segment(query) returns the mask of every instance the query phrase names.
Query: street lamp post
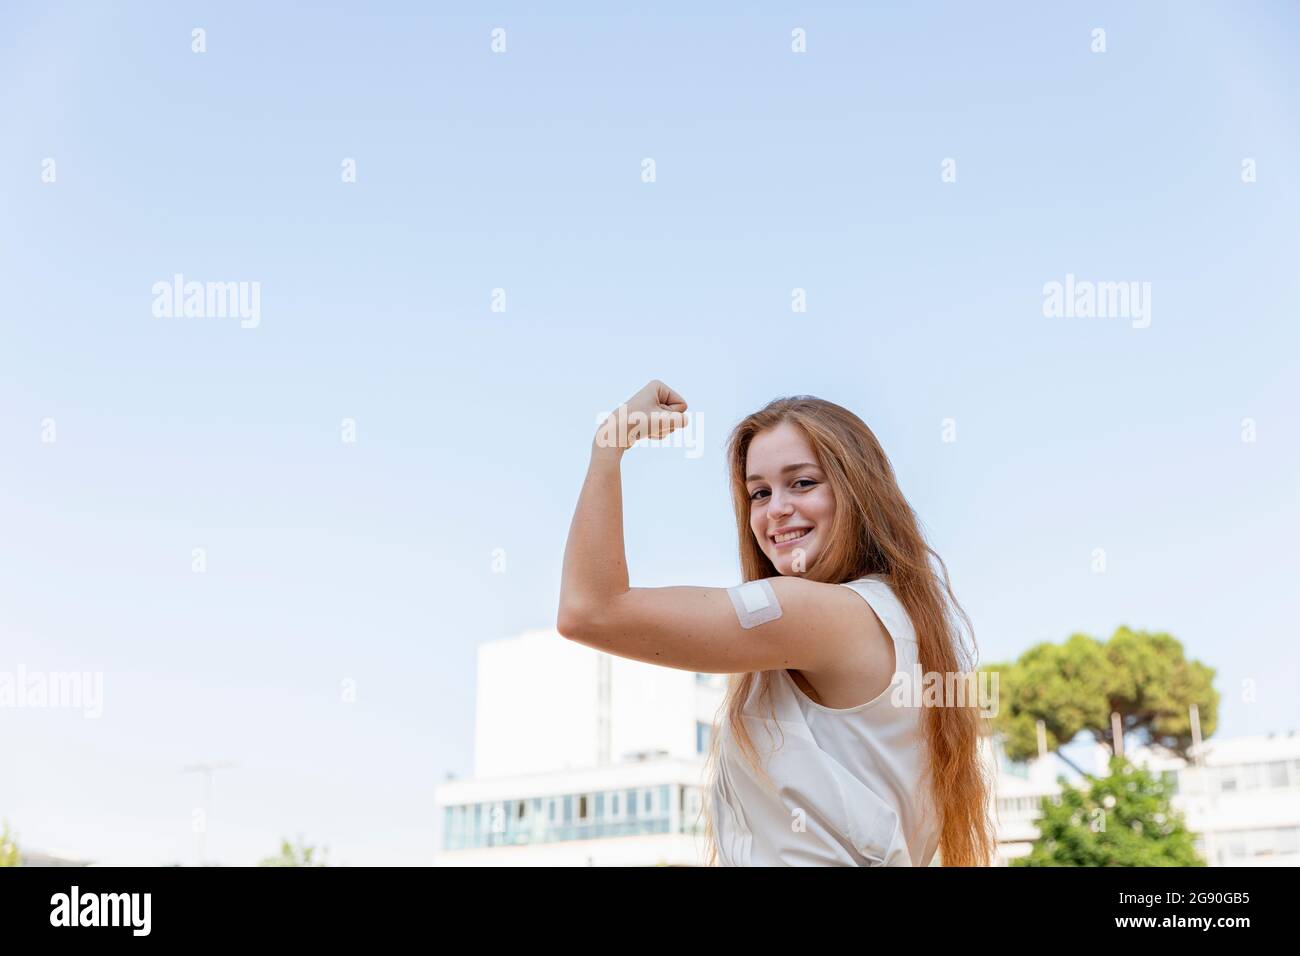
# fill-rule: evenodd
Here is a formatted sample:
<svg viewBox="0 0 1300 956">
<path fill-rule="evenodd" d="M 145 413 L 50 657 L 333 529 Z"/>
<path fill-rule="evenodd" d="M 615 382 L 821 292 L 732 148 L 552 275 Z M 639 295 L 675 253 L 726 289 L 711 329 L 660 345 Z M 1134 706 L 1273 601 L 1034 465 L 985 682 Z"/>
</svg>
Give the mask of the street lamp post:
<svg viewBox="0 0 1300 956">
<path fill-rule="evenodd" d="M 184 767 L 182 773 L 199 773 L 203 775 L 204 787 L 204 800 L 203 811 L 204 815 L 199 832 L 199 866 L 204 866 L 206 859 L 206 853 L 208 820 L 210 816 L 212 785 L 212 774 L 216 771 L 235 768 L 236 764 L 226 761 L 206 763 L 201 763 Z"/>
</svg>

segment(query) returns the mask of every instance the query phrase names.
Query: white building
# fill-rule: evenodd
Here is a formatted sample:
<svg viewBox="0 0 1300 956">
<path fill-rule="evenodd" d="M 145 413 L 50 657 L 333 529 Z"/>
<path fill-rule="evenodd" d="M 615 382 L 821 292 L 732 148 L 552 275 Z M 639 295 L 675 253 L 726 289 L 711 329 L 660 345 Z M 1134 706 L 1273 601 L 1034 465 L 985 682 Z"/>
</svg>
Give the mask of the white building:
<svg viewBox="0 0 1300 956">
<path fill-rule="evenodd" d="M 709 735 L 724 692 L 725 678 L 656 666 L 604 654 L 545 630 L 479 645 L 473 779 L 446 782 L 437 788 L 435 799 L 438 832 L 435 865 L 700 865 L 704 848 L 701 794 Z"/>
<path fill-rule="evenodd" d="M 440 784 L 435 793 L 437 839 L 434 865 L 700 865 L 703 861 L 704 760 L 725 687 L 725 678 L 650 665 L 602 653 L 563 638 L 551 629 L 478 645 L 474 777 Z M 1300 736 L 1207 741 L 1203 767 L 1141 751 L 1130 755 L 1175 783 L 1174 804 L 1185 813 L 1202 855 L 1217 865 L 1300 865 Z M 988 758 L 997 760 L 996 811 L 999 864 L 1030 852 L 1042 799 L 1058 793 L 1057 775 L 1073 776 L 1054 755 L 1015 764 L 990 748 Z M 1097 747 L 1098 770 L 1105 772 L 1106 747 Z"/>
<path fill-rule="evenodd" d="M 1293 729 L 1290 733 L 1205 741 L 1195 764 L 1147 747 L 1128 751 L 1131 760 L 1162 776 L 1173 786 L 1173 806 L 1182 813 L 1201 856 L 1212 866 L 1300 866 L 1300 736 Z M 1055 778 L 1065 767 L 1052 755 L 1017 765 L 1003 761 L 997 788 L 999 855 L 1001 863 L 1028 853 L 1037 834 L 1036 823 L 1041 799 L 1060 792 Z M 1108 773 L 1109 747 L 1096 746 L 1093 773 Z"/>
<path fill-rule="evenodd" d="M 1197 836 L 1197 849 L 1210 865 L 1247 866 L 1300 866 L 1300 737 L 1294 729 L 1288 733 L 1205 741 L 1194 765 L 1180 759 L 1143 751 L 1131 755 L 1135 761 L 1169 776 L 1176 786 L 1174 804 L 1185 814 L 1188 826 Z"/>
<path fill-rule="evenodd" d="M 1041 800 L 1059 793 L 1057 775 L 1070 776 L 1064 763 L 1051 754 L 1031 761 L 1015 762 L 1008 760 L 999 748 L 997 752 L 998 768 L 994 793 L 997 842 L 997 865 L 1006 865 L 1010 859 L 1028 854 L 1038 835 L 1036 820 L 1040 816 Z"/>
</svg>

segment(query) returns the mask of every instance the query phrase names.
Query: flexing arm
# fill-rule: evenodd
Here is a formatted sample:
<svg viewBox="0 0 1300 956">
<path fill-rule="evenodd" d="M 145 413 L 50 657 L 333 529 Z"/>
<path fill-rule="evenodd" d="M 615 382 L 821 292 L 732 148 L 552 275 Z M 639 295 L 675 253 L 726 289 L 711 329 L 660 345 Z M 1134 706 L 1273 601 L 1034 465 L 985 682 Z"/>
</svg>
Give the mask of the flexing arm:
<svg viewBox="0 0 1300 956">
<path fill-rule="evenodd" d="M 682 422 L 667 416 L 685 411 L 686 403 L 662 382 L 652 382 L 627 403 L 628 434 L 617 434 L 617 411 L 593 440 L 590 463 L 571 526 L 564 559 L 557 629 L 565 637 L 615 655 L 676 668 L 709 673 L 731 673 L 792 668 L 816 673 L 843 656 L 851 640 L 861 640 L 864 626 L 878 626 L 860 598 L 848 589 L 788 576 L 769 578 L 782 616 L 753 627 L 743 628 L 727 589 L 698 587 L 629 588 L 622 519 L 621 462 L 624 451 L 640 437 L 662 438 Z M 653 412 L 664 416 L 657 425 L 651 418 Z"/>
</svg>

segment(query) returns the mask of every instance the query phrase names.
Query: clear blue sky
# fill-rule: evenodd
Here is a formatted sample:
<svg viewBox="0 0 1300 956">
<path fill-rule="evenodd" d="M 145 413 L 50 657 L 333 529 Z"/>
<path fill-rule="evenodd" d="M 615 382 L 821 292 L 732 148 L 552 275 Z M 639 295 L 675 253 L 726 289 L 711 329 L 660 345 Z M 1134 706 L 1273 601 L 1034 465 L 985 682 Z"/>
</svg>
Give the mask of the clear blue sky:
<svg viewBox="0 0 1300 956">
<path fill-rule="evenodd" d="M 0 810 L 28 845 L 132 864 L 195 859 L 189 816 L 202 788 L 179 768 L 204 759 L 239 763 L 217 778 L 209 853 L 226 863 L 253 863 L 290 834 L 330 846 L 334 863 L 427 863 L 433 852 L 433 785 L 471 770 L 475 644 L 553 623 L 563 546 L 596 416 L 659 376 L 704 417 L 704 455 L 640 448 L 624 461 L 626 524 L 633 585 L 732 585 L 739 573 L 721 450 L 729 425 L 777 394 L 812 393 L 854 408 L 877 432 L 953 576 L 988 661 L 1081 631 L 1105 638 L 1120 624 L 1169 631 L 1217 671 L 1225 736 L 1300 727 L 1297 610 L 1300 144 L 1300 18 L 1293 4 L 1005 4 L 996 15 L 974 5 L 750 5 L 742 17 L 658 2 L 615 17 L 601 4 L 561 4 L 544 17 L 515 2 L 450 15 L 448 4 L 266 6 L 262 4 L 8 4 L 0 33 L 0 669 L 104 671 L 104 717 L 35 710 L 0 711 Z M 261 321 L 153 318 L 151 285 L 180 271 L 189 279 L 261 282 Z M 1152 320 L 1044 318 L 1042 288 L 1066 277 L 1152 283 Z M 790 53 L 792 28 L 808 30 L 808 53 Z M 809 312 L 790 312 L 792 288 L 807 288 Z M 507 29 L 507 54 L 489 52 L 492 28 Z M 1107 53 L 1090 53 L 1092 28 L 1106 29 Z M 190 572 L 194 547 L 207 549 L 207 574 Z M 207 53 L 191 53 L 192 28 L 206 28 Z M 356 444 L 340 441 L 341 419 L 357 420 Z M 1241 183 L 1242 158 L 1257 161 L 1258 182 Z M 658 182 L 639 181 L 644 157 L 656 159 Z M 507 312 L 488 310 L 495 287 L 507 289 Z M 357 681 L 357 703 L 340 702 L 341 680 Z M 939 181 L 944 158 L 957 160 L 957 182 Z M 1241 419 L 1255 419 L 1258 441 L 1241 442 Z M 58 441 L 41 443 L 42 420 L 54 419 Z M 1096 547 L 1107 551 L 1106 574 L 1090 570 Z M 950 416 L 958 441 L 939 440 Z"/>
</svg>

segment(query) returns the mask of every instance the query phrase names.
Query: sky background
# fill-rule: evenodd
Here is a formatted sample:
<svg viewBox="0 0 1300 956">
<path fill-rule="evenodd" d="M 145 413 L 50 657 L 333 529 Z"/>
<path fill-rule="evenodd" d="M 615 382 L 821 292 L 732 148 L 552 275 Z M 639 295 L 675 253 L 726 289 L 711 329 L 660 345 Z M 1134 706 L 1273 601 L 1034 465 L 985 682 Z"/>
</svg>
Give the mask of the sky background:
<svg viewBox="0 0 1300 956">
<path fill-rule="evenodd" d="M 475 644 L 554 624 L 563 549 L 597 416 L 658 377 L 683 394 L 700 420 L 703 451 L 639 447 L 624 459 L 625 524 L 632 585 L 732 585 L 740 579 L 722 449 L 730 426 L 775 396 L 808 392 L 850 407 L 876 431 L 968 610 L 986 663 L 1080 631 L 1105 639 L 1120 625 L 1171 632 L 1218 673 L 1222 737 L 1297 729 L 1300 321 L 1300 14 L 1292 3 L 751 4 L 717 15 L 684 3 L 596 4 L 431 4 L 86 4 L 7 3 L 0 31 L 0 670 L 104 672 L 104 711 L 0 710 L 0 810 L 26 846 L 115 863 L 193 862 L 201 781 L 180 768 L 207 759 L 240 764 L 216 776 L 209 856 L 251 864 L 294 834 L 329 847 L 331 863 L 426 864 L 434 853 L 433 789 L 447 775 L 472 773 Z M 180 272 L 188 279 L 261 282 L 261 320 L 154 318 L 152 284 Z M 1043 286 L 1070 273 L 1083 280 L 1151 282 L 1151 321 L 1044 317 Z M 807 54 L 790 52 L 793 28 L 807 29 Z M 508 53 L 489 50 L 494 27 L 507 29 Z M 791 289 L 807 289 L 808 312 L 791 312 Z M 207 53 L 191 52 L 192 28 L 206 29 Z M 191 572 L 192 548 L 206 549 L 207 573 Z M 1258 182 L 1241 182 L 1242 159 L 1256 160 Z M 1095 27 L 1106 29 L 1106 53 L 1089 52 Z M 506 289 L 506 312 L 490 311 L 492 289 Z M 656 160 L 657 182 L 641 182 L 643 158 Z M 343 159 L 356 159 L 357 182 L 341 182 Z M 342 419 L 356 420 L 356 443 L 341 441 Z M 357 702 L 341 702 L 342 680 L 356 681 Z"/>
</svg>

